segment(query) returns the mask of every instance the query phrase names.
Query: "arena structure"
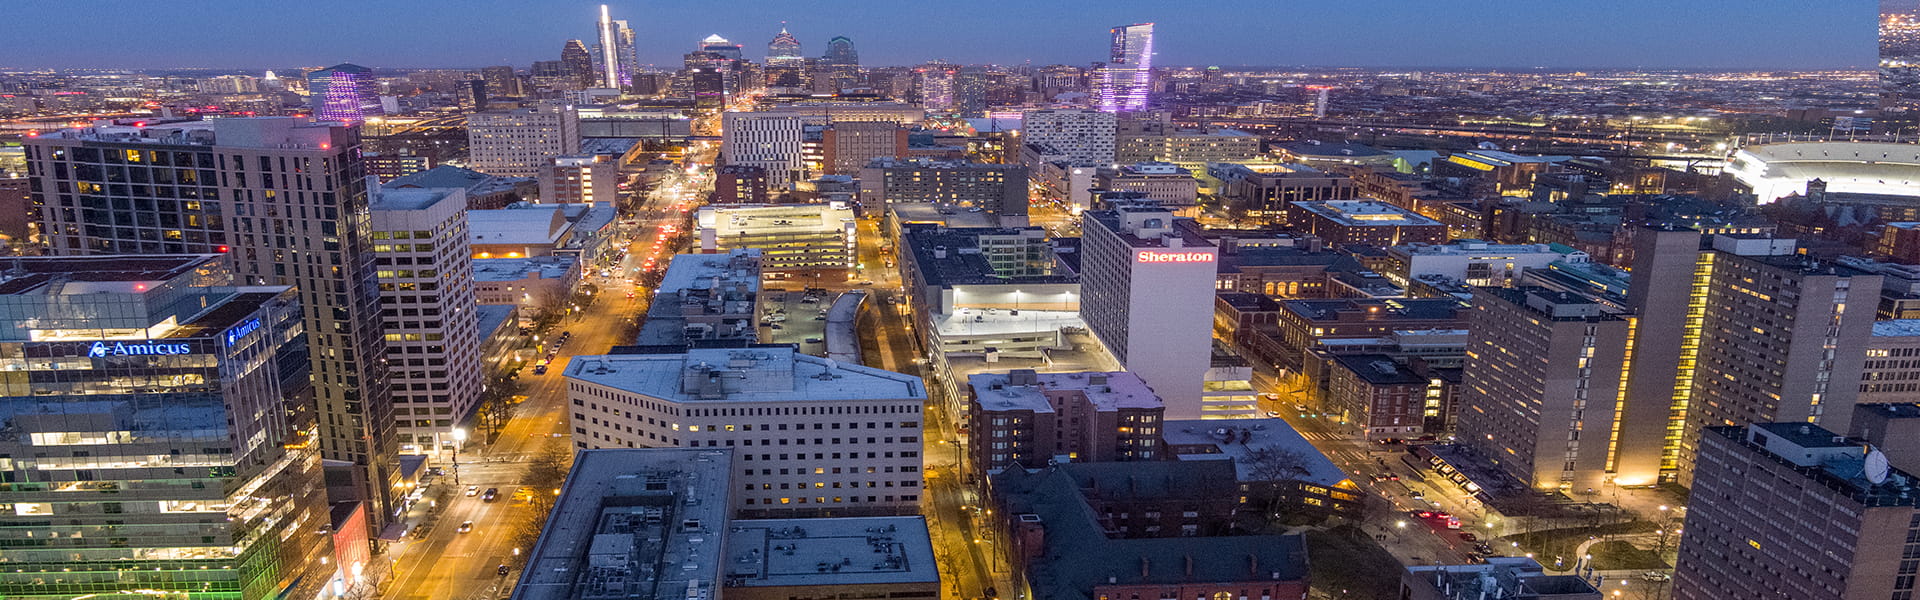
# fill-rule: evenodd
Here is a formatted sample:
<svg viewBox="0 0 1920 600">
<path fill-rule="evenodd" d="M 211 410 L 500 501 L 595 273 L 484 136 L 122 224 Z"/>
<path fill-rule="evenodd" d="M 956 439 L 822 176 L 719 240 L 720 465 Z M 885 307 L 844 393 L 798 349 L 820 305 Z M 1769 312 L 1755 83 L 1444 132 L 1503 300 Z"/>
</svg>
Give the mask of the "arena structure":
<svg viewBox="0 0 1920 600">
<path fill-rule="evenodd" d="M 1735 151 L 1725 170 L 1755 195 L 1762 205 L 1793 194 L 1806 194 L 1809 181 L 1817 179 L 1825 182 L 1828 193 L 1920 197 L 1920 144 L 1857 142 L 1797 142 L 1744 147 Z"/>
</svg>

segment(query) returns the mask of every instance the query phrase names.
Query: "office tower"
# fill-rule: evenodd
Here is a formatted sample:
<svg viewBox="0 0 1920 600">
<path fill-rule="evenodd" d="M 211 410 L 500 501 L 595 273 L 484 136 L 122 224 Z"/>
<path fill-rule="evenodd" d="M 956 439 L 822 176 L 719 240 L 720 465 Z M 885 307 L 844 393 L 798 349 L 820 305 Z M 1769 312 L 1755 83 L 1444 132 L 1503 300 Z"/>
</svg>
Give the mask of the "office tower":
<svg viewBox="0 0 1920 600">
<path fill-rule="evenodd" d="M 630 82 L 631 75 L 638 70 L 634 34 L 625 20 L 611 20 L 608 6 L 603 4 L 600 8 L 600 16 L 597 29 L 597 40 L 593 57 L 597 64 L 598 83 L 603 87 L 624 90 Z"/>
<path fill-rule="evenodd" d="M 1142 23 L 1111 28 L 1112 41 L 1109 61 L 1099 66 L 1096 74 L 1095 105 L 1102 111 L 1109 112 L 1146 110 L 1151 83 L 1153 44 L 1153 23 Z"/>
<path fill-rule="evenodd" d="M 953 109 L 962 117 L 983 117 L 987 107 L 987 95 L 991 82 L 999 78 L 994 74 L 986 72 L 979 67 L 963 67 L 954 76 L 953 90 L 954 96 Z"/>
<path fill-rule="evenodd" d="M 1610 450 L 1607 435 L 1612 429 L 1623 370 L 1630 324 L 1591 297 L 1528 286 L 1515 288 L 1476 288 L 1468 329 L 1469 338 L 1456 438 L 1520 481 L 1535 488 L 1584 490 L 1605 484 Z"/>
<path fill-rule="evenodd" d="M 717 34 L 713 34 L 702 40 L 698 45 L 699 51 L 711 53 L 728 60 L 743 60 L 742 47 L 738 44 L 734 44 L 727 39 Z"/>
<path fill-rule="evenodd" d="M 766 58 L 767 86 L 794 88 L 807 86 L 806 60 L 802 53 L 801 43 L 784 28 L 769 42 Z"/>
<path fill-rule="evenodd" d="M 373 245 L 384 312 L 384 327 L 399 452 L 411 454 L 433 454 L 451 449 L 477 407 L 482 392 L 481 342 L 466 219 L 467 200 L 464 188 L 396 189 L 377 188 L 369 204 Z"/>
<path fill-rule="evenodd" d="M 566 42 L 561 53 L 561 61 L 565 67 L 564 75 L 577 79 L 577 87 L 582 88 L 592 87 L 596 77 L 593 58 L 582 41 L 575 39 Z"/>
<path fill-rule="evenodd" d="M 197 89 L 202 94 L 248 94 L 260 92 L 260 81 L 250 76 L 232 75 L 209 78 L 198 82 Z"/>
<path fill-rule="evenodd" d="M 414 154 L 410 148 L 401 148 L 397 152 L 389 153 L 363 152 L 363 160 L 367 174 L 377 176 L 383 183 L 398 178 L 428 170 L 432 165 L 428 156 Z"/>
<path fill-rule="evenodd" d="M 581 144 L 577 111 L 571 106 L 554 102 L 547 102 L 530 108 L 476 113 L 467 117 L 470 165 L 474 170 L 493 175 L 520 177 L 534 177 L 556 157 L 579 154 Z"/>
<path fill-rule="evenodd" d="M 857 175 L 860 170 L 876 159 L 899 157 L 905 153 L 909 145 L 907 129 L 892 120 L 834 122 L 822 132 L 823 160 L 825 175 Z"/>
<path fill-rule="evenodd" d="M 370 68 L 345 63 L 308 73 L 309 106 L 316 120 L 362 121 L 368 117 L 383 114 L 378 93 L 378 84 Z"/>
<path fill-rule="evenodd" d="M 1790 598 L 1794 600 L 1875 600 L 1913 597 L 1920 556 L 1920 494 L 1912 474 L 1889 467 L 1886 454 L 1814 424 L 1799 422 L 1769 422 L 1735 426 L 1714 426 L 1701 432 L 1699 451 L 1672 586 L 1674 600 L 1722 600 L 1736 598 Z"/>
<path fill-rule="evenodd" d="M 220 254 L 15 258 L 0 285 L 0 305 L 6 308 L 0 348 L 14 364 L 0 398 L 0 454 L 6 455 L 12 482 L 0 489 L 0 525 L 17 538 L 0 549 L 0 594 L 12 599 L 62 600 L 80 595 L 120 596 L 135 586 L 144 594 L 186 599 L 316 597 L 335 572 L 326 562 L 333 550 L 321 463 L 312 443 L 311 389 L 298 299 L 287 286 L 237 287 Z"/>
<path fill-rule="evenodd" d="M 1698 368 L 1688 409 L 1687 434 L 1682 440 L 1681 483 L 1687 483 L 1688 455 L 1701 428 L 1729 423 L 1809 422 L 1845 432 L 1858 391 L 1883 277 L 1795 253 L 1795 241 L 1751 236 L 1720 235 L 1713 238 L 1714 255 L 1699 342 Z"/>
<path fill-rule="evenodd" d="M 794 181 L 805 180 L 803 150 L 805 117 L 793 112 L 728 112 L 723 115 L 721 164 L 756 166 L 765 168 L 769 187 L 781 190 L 790 189 Z"/>
<path fill-rule="evenodd" d="M 653 447 L 731 447 L 739 455 L 734 509 L 743 516 L 832 516 L 914 513 L 922 492 L 921 421 L 926 394 L 921 378 L 804 355 L 789 346 L 727 349 L 695 349 L 669 354 L 630 354 L 576 357 L 566 365 L 575 447 L 583 449 Z"/>
<path fill-rule="evenodd" d="M 512 66 L 490 66 L 481 69 L 481 77 L 486 83 L 489 95 L 493 97 L 519 97 L 523 95 L 519 79 Z"/>
<path fill-rule="evenodd" d="M 1050 148 L 1053 156 L 1076 165 L 1102 166 L 1114 163 L 1117 120 L 1112 113 L 1082 109 L 1049 109 L 1023 112 L 1022 135 L 1026 145 Z"/>
<path fill-rule="evenodd" d="M 607 155 L 555 157 L 539 174 L 540 200 L 544 203 L 614 203 L 618 198 L 619 168 L 613 157 Z"/>
<path fill-rule="evenodd" d="M 26 141 L 32 176 L 41 178 L 43 227 L 51 253 L 63 255 L 226 253 L 238 280 L 249 285 L 294 285 L 300 297 L 311 360 L 322 458 L 352 465 L 361 489 L 334 488 L 335 501 L 365 500 L 377 530 L 392 516 L 391 494 L 398 481 L 375 265 L 368 234 L 366 182 L 357 128 L 287 117 L 261 117 L 147 126 L 104 125 L 48 133 Z M 120 178 L 122 174 L 154 183 L 129 188 Z M 105 195 L 125 189 L 128 195 L 108 204 Z"/>
<path fill-rule="evenodd" d="M 952 209 L 978 209 L 994 216 L 1001 227 L 1022 227 L 1026 225 L 1029 204 L 1026 166 L 1015 165 L 918 160 L 878 159 L 860 171 L 861 195 L 864 210 L 883 212 L 895 204 L 929 203 Z"/>
<path fill-rule="evenodd" d="M 489 102 L 487 85 L 484 79 L 473 79 L 462 82 L 459 92 L 459 100 L 463 108 L 468 107 L 478 110 L 485 110 Z"/>
<path fill-rule="evenodd" d="M 851 40 L 843 36 L 835 36 L 827 41 L 827 49 L 821 60 L 823 65 L 840 66 L 859 66 L 858 54 Z"/>
<path fill-rule="evenodd" d="M 1883 107 L 1910 110 L 1920 106 L 1920 0 L 1880 0 L 1879 41 L 1880 58 L 1879 65 L 1882 90 L 1881 103 Z"/>
<path fill-rule="evenodd" d="M 957 67 L 937 60 L 915 68 L 916 77 L 915 82 L 919 104 L 929 111 L 949 111 L 953 109 L 955 100 L 954 93 L 954 77 L 957 72 Z"/>
<path fill-rule="evenodd" d="M 1201 235 L 1197 224 L 1188 219 L 1175 219 L 1171 212 L 1157 207 L 1127 207 L 1083 213 L 1081 318 L 1127 370 L 1138 375 L 1163 399 L 1168 419 L 1195 419 L 1207 417 L 1202 398 L 1204 376 L 1210 367 L 1212 322 L 1211 311 L 1194 308 L 1212 306 L 1219 249 Z"/>
<path fill-rule="evenodd" d="M 970 374 L 969 434 L 975 469 L 993 474 L 1012 466 L 1039 468 L 1053 462 L 1110 462 L 1166 459 L 1157 455 L 1164 406 L 1154 393 L 1136 374 L 1125 372 L 1038 373 L 1030 369 L 1018 369 L 1003 373 Z"/>
</svg>

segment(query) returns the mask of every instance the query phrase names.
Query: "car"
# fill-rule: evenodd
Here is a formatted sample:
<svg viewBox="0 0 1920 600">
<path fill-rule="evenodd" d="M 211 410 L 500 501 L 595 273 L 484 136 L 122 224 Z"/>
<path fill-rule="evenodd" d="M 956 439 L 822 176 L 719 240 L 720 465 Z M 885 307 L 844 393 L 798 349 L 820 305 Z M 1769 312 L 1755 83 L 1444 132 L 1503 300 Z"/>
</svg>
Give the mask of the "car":
<svg viewBox="0 0 1920 600">
<path fill-rule="evenodd" d="M 539 365 L 536 365 L 532 372 L 536 375 L 543 375 L 547 373 L 548 369 L 548 365 L 543 364 Z"/>
<path fill-rule="evenodd" d="M 875 282 L 870 280 L 866 280 L 859 282 L 859 285 L 864 286 L 871 286 L 875 285 Z"/>
<path fill-rule="evenodd" d="M 1477 535 L 1471 532 L 1462 531 L 1457 536 L 1462 540 L 1468 542 L 1476 542 L 1478 539 Z"/>
<path fill-rule="evenodd" d="M 488 488 L 481 496 L 483 501 L 487 502 L 491 502 L 497 499 L 498 495 L 498 488 Z"/>
<path fill-rule="evenodd" d="M 479 495 L 479 488 L 476 486 L 468 486 L 465 492 L 465 495 L 470 497 Z"/>
<path fill-rule="evenodd" d="M 502 564 L 497 567 L 496 571 L 498 575 L 503 576 L 507 575 L 510 571 L 509 566 L 505 564 Z"/>
<path fill-rule="evenodd" d="M 770 324 L 769 327 L 770 329 L 777 330 L 783 329 L 783 325 L 777 324 Z"/>
<path fill-rule="evenodd" d="M 1378 444 L 1385 445 L 1391 445 L 1404 443 L 1404 440 L 1397 438 L 1384 438 L 1377 441 Z"/>
<path fill-rule="evenodd" d="M 822 321 L 827 320 L 827 317 L 824 315 L 817 315 L 811 320 Z"/>
<path fill-rule="evenodd" d="M 822 343 L 824 339 L 817 337 L 811 337 L 805 339 L 805 343 Z"/>
<path fill-rule="evenodd" d="M 1270 418 L 1277 418 L 1281 417 L 1281 413 L 1278 411 L 1267 411 L 1266 416 Z"/>
<path fill-rule="evenodd" d="M 441 476 L 445 475 L 445 469 L 441 467 L 432 467 L 428 469 L 428 474 L 436 476 Z"/>
<path fill-rule="evenodd" d="M 1484 555 L 1493 555 L 1494 552 L 1490 544 L 1483 542 L 1474 544 L 1474 550 Z"/>
<path fill-rule="evenodd" d="M 465 521 L 458 527 L 457 531 L 460 533 L 467 533 L 473 530 L 474 525 L 473 521 Z"/>
<path fill-rule="evenodd" d="M 1372 474 L 1371 479 L 1376 482 L 1383 482 L 1387 480 L 1386 474 L 1377 474 L 1377 473 L 1373 475 Z"/>
<path fill-rule="evenodd" d="M 1671 580 L 1672 576 L 1668 573 L 1660 571 L 1648 571 L 1641 574 L 1640 576 L 1643 580 L 1652 582 L 1657 581 L 1666 581 Z"/>
</svg>

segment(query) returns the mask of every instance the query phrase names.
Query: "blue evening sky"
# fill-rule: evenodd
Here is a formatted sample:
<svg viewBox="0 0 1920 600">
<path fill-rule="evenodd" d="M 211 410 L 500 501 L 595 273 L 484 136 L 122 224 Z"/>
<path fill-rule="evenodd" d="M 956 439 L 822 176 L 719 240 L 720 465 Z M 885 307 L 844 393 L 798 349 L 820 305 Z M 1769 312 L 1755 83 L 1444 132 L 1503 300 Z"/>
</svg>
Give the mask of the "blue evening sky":
<svg viewBox="0 0 1920 600">
<path fill-rule="evenodd" d="M 867 65 L 911 64 L 937 58 L 960 63 L 1086 64 L 1104 58 L 1107 27 L 1134 22 L 1156 22 L 1157 63 L 1164 65 L 1274 65 L 1471 67 L 1860 68 L 1875 62 L 1875 0 L 660 0 L 645 2 L 615 0 L 611 9 L 635 28 L 642 63 L 674 65 L 698 40 L 714 32 L 746 46 L 746 55 L 757 60 L 783 20 L 815 57 L 831 35 L 850 36 Z M 353 62 L 373 67 L 472 67 L 556 59 L 565 39 L 591 40 L 598 4 L 540 0 L 188 0 L 0 0 L 0 67 L 204 67 L 269 68 Z"/>
</svg>

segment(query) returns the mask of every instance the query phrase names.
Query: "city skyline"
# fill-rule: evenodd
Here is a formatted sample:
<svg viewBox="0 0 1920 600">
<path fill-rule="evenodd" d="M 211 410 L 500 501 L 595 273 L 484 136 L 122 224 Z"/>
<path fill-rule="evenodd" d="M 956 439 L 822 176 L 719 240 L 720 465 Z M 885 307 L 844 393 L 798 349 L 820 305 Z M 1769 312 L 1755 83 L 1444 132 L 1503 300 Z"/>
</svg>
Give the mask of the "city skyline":
<svg viewBox="0 0 1920 600">
<path fill-rule="evenodd" d="M 809 47 L 820 48 L 834 35 L 853 38 L 870 65 L 910 65 L 936 58 L 962 64 L 1086 64 L 1102 59 L 1108 39 L 1095 33 L 1116 23 L 1158 22 L 1157 63 L 1168 65 L 1483 68 L 1815 69 L 1868 68 L 1875 64 L 1876 1 L 1858 0 L 1816 6 L 1774 1 L 1757 3 L 1703 2 L 1679 6 L 1642 0 L 1595 6 L 1541 6 L 1519 0 L 1483 0 L 1444 7 L 1398 0 L 1364 9 L 1330 4 L 1280 8 L 1253 2 L 1225 2 L 1204 13 L 1183 12 L 1137 1 L 1067 6 L 1052 14 L 1026 14 L 1018 4 L 995 0 L 927 27 L 897 26 L 915 22 L 910 9 L 833 0 L 801 11 L 755 0 L 734 0 L 715 6 L 649 6 L 639 3 L 613 3 L 610 10 L 635 24 L 640 65 L 669 67 L 703 36 L 716 32 L 733 40 L 770 40 L 784 25 Z M 347 19 L 357 10 L 271 11 L 228 0 L 214 0 L 208 8 L 237 18 L 217 22 L 145 5 L 110 1 L 106 11 L 145 25 L 139 31 L 85 47 L 59 43 L 103 11 L 79 13 L 49 4 L 12 7 L 18 22 L 37 24 L 18 33 L 2 68 L 261 68 L 353 62 L 380 68 L 462 67 L 552 60 L 553 45 L 568 39 L 593 39 L 598 6 L 583 2 L 573 11 L 551 5 L 532 7 L 491 1 L 451 11 L 439 1 L 380 8 L 387 19 Z M 303 28 L 222 26 L 297 16 Z M 1353 37 L 1352 31 L 1371 31 L 1391 45 Z M 997 32 L 995 43 L 976 43 L 981 30 Z M 1433 30 L 1454 32 L 1445 36 L 1414 35 Z M 1022 20 L 995 17 L 1022 13 Z"/>
</svg>

